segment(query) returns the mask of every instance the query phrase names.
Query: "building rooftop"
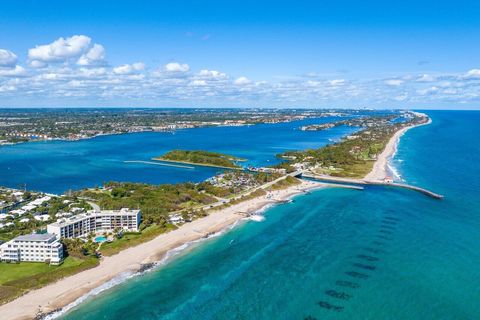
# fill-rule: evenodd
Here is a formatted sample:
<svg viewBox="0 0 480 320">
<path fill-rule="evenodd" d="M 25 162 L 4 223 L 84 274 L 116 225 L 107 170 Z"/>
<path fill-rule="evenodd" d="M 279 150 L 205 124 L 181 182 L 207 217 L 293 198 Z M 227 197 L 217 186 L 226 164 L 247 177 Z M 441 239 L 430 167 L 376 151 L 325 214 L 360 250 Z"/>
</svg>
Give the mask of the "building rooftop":
<svg viewBox="0 0 480 320">
<path fill-rule="evenodd" d="M 45 241 L 50 240 L 53 236 L 53 238 L 57 238 L 55 234 L 51 234 L 45 233 L 47 234 L 34 234 L 22 235 L 15 238 L 14 241 Z"/>
<path fill-rule="evenodd" d="M 71 217 L 58 219 L 59 220 L 49 225 L 58 227 L 77 222 L 86 218 L 93 217 L 99 217 L 111 215 L 115 216 L 134 215 L 138 214 L 141 211 L 137 209 L 131 209 L 123 208 L 120 210 L 107 210 L 97 211 L 91 210 L 86 213 L 76 215 Z"/>
</svg>

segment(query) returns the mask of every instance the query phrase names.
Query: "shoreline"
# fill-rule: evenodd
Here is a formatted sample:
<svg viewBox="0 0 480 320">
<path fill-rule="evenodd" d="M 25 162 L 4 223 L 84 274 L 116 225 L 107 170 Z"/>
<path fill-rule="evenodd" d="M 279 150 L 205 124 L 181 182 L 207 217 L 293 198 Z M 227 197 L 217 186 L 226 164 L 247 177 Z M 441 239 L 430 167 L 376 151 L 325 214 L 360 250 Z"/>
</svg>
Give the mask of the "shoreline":
<svg viewBox="0 0 480 320">
<path fill-rule="evenodd" d="M 387 172 L 389 162 L 396 152 L 400 141 L 400 138 L 410 129 L 430 124 L 432 122 L 431 118 L 424 114 L 424 115 L 428 117 L 428 121 L 425 123 L 409 126 L 402 128 L 396 132 L 390 139 L 384 149 L 380 154 L 374 164 L 372 169 L 362 180 L 370 182 L 383 182 L 389 176 Z"/>
<path fill-rule="evenodd" d="M 151 158 L 152 161 L 156 161 L 160 163 L 162 162 L 182 165 L 183 164 L 195 166 L 209 167 L 214 168 L 226 169 L 233 170 L 243 170 L 243 168 L 241 167 L 230 167 L 218 165 L 210 164 L 197 163 L 186 161 L 181 161 L 164 159 L 160 157 L 154 157 L 156 158 Z"/>
<path fill-rule="evenodd" d="M 55 313 L 73 303 L 80 302 L 85 296 L 123 274 L 137 274 L 148 264 L 157 263 L 168 257 L 169 252 L 189 243 L 206 238 L 210 235 L 221 232 L 241 220 L 245 218 L 245 213 L 252 214 L 267 206 L 274 205 L 280 201 L 284 201 L 296 195 L 304 193 L 310 190 L 324 187 L 323 183 L 302 180 L 302 183 L 282 190 L 270 191 L 265 195 L 239 203 L 223 209 L 212 212 L 207 216 L 185 224 L 177 229 L 161 235 L 149 241 L 134 247 L 128 248 L 115 255 L 103 258 L 98 266 L 59 280 L 44 287 L 30 291 L 10 302 L 0 306 L 0 319 L 33 319 L 40 313 L 44 315 Z"/>
</svg>

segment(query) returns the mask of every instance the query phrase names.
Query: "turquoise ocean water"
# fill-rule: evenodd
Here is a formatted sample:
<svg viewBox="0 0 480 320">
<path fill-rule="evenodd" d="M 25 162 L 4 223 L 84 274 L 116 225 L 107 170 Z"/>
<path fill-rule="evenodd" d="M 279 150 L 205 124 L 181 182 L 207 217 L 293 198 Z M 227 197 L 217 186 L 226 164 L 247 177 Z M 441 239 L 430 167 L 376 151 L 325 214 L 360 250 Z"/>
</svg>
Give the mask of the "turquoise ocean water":
<svg viewBox="0 0 480 320">
<path fill-rule="evenodd" d="M 378 187 L 370 187 L 363 191 L 339 189 L 326 189 L 295 197 L 292 203 L 276 206 L 265 211 L 265 220 L 261 222 L 246 221 L 220 236 L 192 245 L 180 252 L 164 266 L 128 280 L 87 300 L 60 317 L 67 320 L 86 319 L 436 319 L 480 319 L 480 142 L 480 112 L 429 111 L 433 124 L 408 131 L 403 137 L 393 163 L 403 179 L 409 183 L 429 188 L 446 196 L 441 202 L 412 191 Z M 270 140 L 277 146 L 288 148 L 313 145 L 319 137 L 302 138 L 303 143 L 295 142 L 296 136 L 286 145 L 274 137 Z M 247 143 L 243 152 L 238 148 L 237 155 L 247 154 L 250 147 Z M 272 159 L 269 152 L 261 161 Z"/>
<path fill-rule="evenodd" d="M 191 246 L 163 267 L 129 280 L 90 299 L 63 316 L 64 319 L 369 319 L 480 319 L 480 182 L 480 143 L 480 112 L 430 112 L 433 124 L 408 131 L 402 139 L 394 163 L 402 177 L 408 182 L 426 187 L 445 195 L 444 201 L 435 200 L 411 191 L 374 187 L 361 191 L 338 189 L 327 189 L 296 197 L 294 202 L 267 209 L 264 222 L 244 222 L 223 235 Z"/>
</svg>

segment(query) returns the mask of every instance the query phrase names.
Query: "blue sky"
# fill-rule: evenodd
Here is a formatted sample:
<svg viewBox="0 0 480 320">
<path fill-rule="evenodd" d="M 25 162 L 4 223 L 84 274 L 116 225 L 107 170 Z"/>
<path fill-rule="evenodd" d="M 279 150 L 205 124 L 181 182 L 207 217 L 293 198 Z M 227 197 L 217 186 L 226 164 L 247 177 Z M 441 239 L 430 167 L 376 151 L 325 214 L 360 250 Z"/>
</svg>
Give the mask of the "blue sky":
<svg viewBox="0 0 480 320">
<path fill-rule="evenodd" d="M 0 13 L 0 106 L 185 106 L 326 107 L 425 108 L 480 109 L 480 1 L 401 1 L 263 1 L 137 1 L 67 1 L 27 1 L 2 3 Z"/>
</svg>

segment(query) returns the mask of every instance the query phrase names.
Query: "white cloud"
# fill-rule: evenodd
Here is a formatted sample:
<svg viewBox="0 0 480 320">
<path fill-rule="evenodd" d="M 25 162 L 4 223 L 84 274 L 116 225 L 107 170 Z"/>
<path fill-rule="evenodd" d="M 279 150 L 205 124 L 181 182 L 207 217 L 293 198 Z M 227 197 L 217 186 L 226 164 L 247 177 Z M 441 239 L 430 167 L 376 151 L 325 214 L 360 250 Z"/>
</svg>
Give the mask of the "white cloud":
<svg viewBox="0 0 480 320">
<path fill-rule="evenodd" d="M 416 79 L 416 81 L 421 82 L 432 82 L 436 80 L 436 77 L 433 76 L 428 74 L 424 74 L 420 76 Z"/>
<path fill-rule="evenodd" d="M 227 76 L 226 74 L 215 70 L 210 70 L 202 69 L 198 74 L 198 76 L 203 78 L 218 79 L 226 78 Z"/>
<path fill-rule="evenodd" d="M 113 72 L 118 75 L 129 75 L 141 72 L 145 69 L 145 64 L 140 62 L 135 63 L 131 64 L 126 64 L 113 68 Z"/>
<path fill-rule="evenodd" d="M 105 50 L 103 46 L 99 44 L 94 44 L 94 45 L 88 52 L 84 54 L 78 59 L 77 64 L 84 66 L 95 65 L 104 64 L 105 62 Z"/>
<path fill-rule="evenodd" d="M 18 59 L 16 55 L 12 52 L 8 50 L 4 49 L 0 49 L 0 67 L 4 67 L 11 68 L 15 67 L 16 64 Z"/>
<path fill-rule="evenodd" d="M 13 68 L 0 68 L 0 76 L 7 77 L 21 77 L 26 76 L 27 72 L 26 71 L 22 66 L 17 65 Z"/>
<path fill-rule="evenodd" d="M 431 94 L 436 93 L 439 89 L 438 87 L 434 86 L 431 87 L 417 90 L 417 93 L 422 96 Z"/>
<path fill-rule="evenodd" d="M 208 83 L 204 80 L 192 80 L 194 81 L 190 82 L 190 85 L 195 86 L 206 86 L 207 84 Z"/>
<path fill-rule="evenodd" d="M 471 69 L 465 74 L 464 78 L 470 79 L 479 78 L 480 78 L 480 69 Z"/>
<path fill-rule="evenodd" d="M 246 77 L 243 76 L 238 78 L 234 81 L 235 86 L 236 85 L 242 86 L 250 84 L 252 82 Z"/>
<path fill-rule="evenodd" d="M 165 70 L 168 72 L 188 72 L 189 70 L 190 69 L 188 64 L 181 64 L 176 62 L 172 62 L 165 65 Z"/>
<path fill-rule="evenodd" d="M 17 88 L 15 86 L 9 85 L 2 85 L 4 86 L 0 86 L 0 92 L 4 92 L 15 91 Z"/>
<path fill-rule="evenodd" d="M 277 77 L 270 81 L 251 81 L 247 75 L 235 78 L 216 70 L 202 69 L 191 72 L 188 64 L 184 63 L 172 62 L 155 69 L 146 68 L 144 63 L 123 64 L 113 67 L 108 65 L 105 58 L 105 48 L 99 44 L 94 44 L 88 36 L 74 36 L 69 38 L 61 38 L 51 43 L 31 49 L 27 60 L 20 66 L 16 55 L 5 49 L 0 49 L 0 100 L 13 97 L 21 93 L 23 99 L 30 99 L 32 104 L 48 103 L 53 96 L 57 102 L 66 97 L 73 99 L 81 97 L 95 102 L 116 103 L 144 102 L 151 104 L 162 102 L 182 101 L 190 103 L 201 102 L 202 104 L 249 105 L 307 106 L 311 104 L 327 106 L 354 106 L 358 105 L 373 106 L 415 106 L 428 104 L 435 106 L 439 102 L 464 102 L 480 105 L 480 69 L 448 74 L 391 74 L 387 76 L 368 79 L 354 78 L 342 79 L 340 75 L 290 76 Z"/>
<path fill-rule="evenodd" d="M 306 82 L 306 86 L 311 87 L 316 87 L 321 86 L 322 82 L 320 81 L 309 80 Z"/>
<path fill-rule="evenodd" d="M 62 62 L 72 58 L 76 58 L 85 53 L 90 48 L 91 38 L 83 35 L 75 35 L 66 39 L 62 37 L 47 45 L 38 45 L 34 48 L 29 49 L 28 53 L 28 57 L 31 61 L 35 61 L 35 60 L 47 63 L 52 62 Z"/>
<path fill-rule="evenodd" d="M 339 86 L 344 84 L 345 82 L 345 80 L 343 79 L 333 79 L 335 80 L 330 80 L 329 83 L 331 86 Z"/>
<path fill-rule="evenodd" d="M 404 80 L 398 79 L 389 79 L 385 81 L 386 84 L 390 86 L 399 86 L 404 83 Z"/>
<path fill-rule="evenodd" d="M 30 61 L 29 64 L 32 68 L 43 68 L 47 66 L 47 63 L 39 60 L 32 60 L 34 61 Z"/>
<path fill-rule="evenodd" d="M 81 68 L 78 70 L 80 75 L 86 77 L 97 77 L 105 75 L 107 72 L 106 68 Z"/>
<path fill-rule="evenodd" d="M 404 101 L 408 99 L 408 94 L 404 93 L 402 94 L 401 94 L 397 96 L 396 95 L 393 99 L 397 101 Z"/>
</svg>

